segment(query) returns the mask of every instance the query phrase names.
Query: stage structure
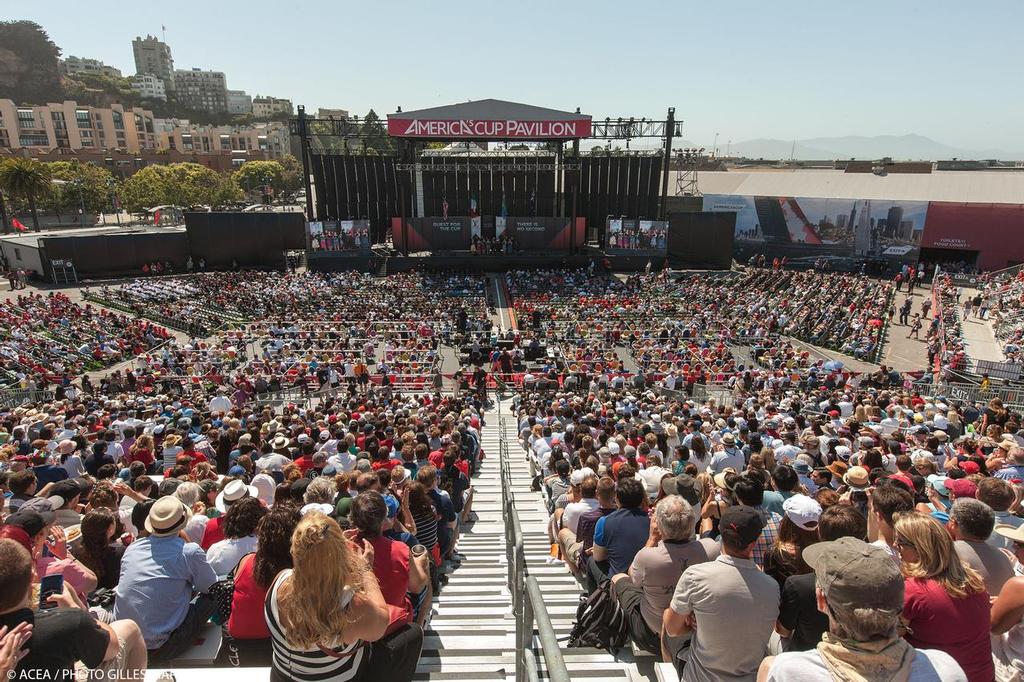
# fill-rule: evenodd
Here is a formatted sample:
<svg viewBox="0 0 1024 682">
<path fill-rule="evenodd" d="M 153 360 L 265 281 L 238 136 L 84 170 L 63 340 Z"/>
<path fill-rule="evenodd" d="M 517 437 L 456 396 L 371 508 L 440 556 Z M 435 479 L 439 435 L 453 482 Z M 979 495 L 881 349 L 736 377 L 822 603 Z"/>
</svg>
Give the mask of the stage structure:
<svg viewBox="0 0 1024 682">
<path fill-rule="evenodd" d="M 325 237 L 335 225 L 344 237 L 346 225 L 365 226 L 370 243 L 381 244 L 390 230 L 396 249 L 408 251 L 467 251 L 474 240 L 511 240 L 518 251 L 559 249 L 577 253 L 589 237 L 606 245 L 609 218 L 643 221 L 665 220 L 668 173 L 672 141 L 681 133 L 671 107 L 665 120 L 648 120 L 644 118 L 594 119 L 577 111 L 567 112 L 492 99 L 406 112 L 400 109 L 385 119 L 311 119 L 301 106 L 290 132 L 298 137 L 306 182 L 308 242 L 321 255 L 324 253 Z M 580 152 L 580 142 L 586 140 L 663 139 L 663 149 L 656 153 Z M 365 241 L 355 240 L 356 248 L 333 249 L 335 244 L 349 241 L 328 239 L 328 253 L 360 253 Z"/>
</svg>

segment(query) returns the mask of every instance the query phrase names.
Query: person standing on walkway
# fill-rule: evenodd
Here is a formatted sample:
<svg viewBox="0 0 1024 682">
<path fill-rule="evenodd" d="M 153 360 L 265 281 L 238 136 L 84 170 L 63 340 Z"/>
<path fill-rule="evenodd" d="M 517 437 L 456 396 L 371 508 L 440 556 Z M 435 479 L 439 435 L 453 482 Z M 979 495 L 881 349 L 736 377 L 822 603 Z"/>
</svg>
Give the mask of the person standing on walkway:
<svg viewBox="0 0 1024 682">
<path fill-rule="evenodd" d="M 911 325 L 911 329 L 908 334 L 907 338 L 912 338 L 919 339 L 919 334 L 922 327 L 922 322 L 920 314 L 915 314 Z"/>
<path fill-rule="evenodd" d="M 899 324 L 905 326 L 909 324 L 909 317 L 912 306 L 912 300 L 908 295 L 900 309 Z"/>
<path fill-rule="evenodd" d="M 929 314 L 931 306 L 931 298 L 926 298 L 922 303 L 921 310 L 921 317 L 927 318 Z"/>
</svg>

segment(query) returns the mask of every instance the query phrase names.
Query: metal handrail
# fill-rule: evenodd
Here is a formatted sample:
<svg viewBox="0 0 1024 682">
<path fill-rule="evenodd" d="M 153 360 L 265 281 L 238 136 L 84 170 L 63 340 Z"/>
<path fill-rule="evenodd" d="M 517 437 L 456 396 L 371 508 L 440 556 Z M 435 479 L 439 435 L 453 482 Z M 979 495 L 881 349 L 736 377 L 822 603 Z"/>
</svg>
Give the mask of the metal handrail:
<svg viewBox="0 0 1024 682">
<path fill-rule="evenodd" d="M 6 409 L 15 407 L 29 403 L 44 402 L 53 400 L 55 391 L 38 389 L 24 389 L 16 388 L 0 390 L 0 408 Z"/>
<path fill-rule="evenodd" d="M 525 558 L 524 541 L 521 524 L 515 507 L 504 418 L 500 416 L 500 404 L 499 400 L 499 462 L 508 572 L 508 587 L 511 597 L 513 614 L 516 620 L 515 646 L 516 682 L 535 682 L 539 679 L 538 662 L 533 652 L 533 640 L 535 627 L 546 668 L 546 678 L 552 682 L 570 682 L 569 674 L 536 577 L 529 576 Z"/>
</svg>

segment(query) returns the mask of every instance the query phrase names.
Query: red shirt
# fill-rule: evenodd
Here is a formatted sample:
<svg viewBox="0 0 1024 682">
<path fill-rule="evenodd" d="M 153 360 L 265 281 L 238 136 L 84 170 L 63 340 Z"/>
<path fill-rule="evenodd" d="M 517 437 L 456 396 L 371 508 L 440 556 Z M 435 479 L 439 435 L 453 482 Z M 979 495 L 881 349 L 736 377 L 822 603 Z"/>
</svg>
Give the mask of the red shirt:
<svg viewBox="0 0 1024 682">
<path fill-rule="evenodd" d="M 971 682 L 994 679 L 994 670 L 989 633 L 990 625 L 990 613 L 989 596 L 984 590 L 961 599 L 952 598 L 936 580 L 907 578 L 905 582 L 905 595 L 903 615 L 913 633 L 906 634 L 906 640 L 917 649 L 937 649 L 945 652 L 955 659 Z"/>
<path fill-rule="evenodd" d="M 207 522 L 202 540 L 200 544 L 204 551 L 209 549 L 215 543 L 225 539 L 225 535 L 222 526 L 224 515 L 211 519 Z"/>
<path fill-rule="evenodd" d="M 126 459 L 129 464 L 136 461 L 144 463 L 147 468 L 152 465 L 155 460 L 154 456 L 151 450 L 143 448 L 139 448 L 130 453 L 129 453 Z"/>
<path fill-rule="evenodd" d="M 390 470 L 402 463 L 397 460 L 387 459 L 385 460 L 376 460 L 371 463 L 371 467 L 374 471 L 382 469 L 386 469 Z"/>
<path fill-rule="evenodd" d="M 378 580 L 383 597 L 388 606 L 391 624 L 389 628 L 412 621 L 412 607 L 407 595 L 409 576 L 410 553 L 409 546 L 403 542 L 380 536 L 369 541 L 374 551 L 374 573 Z"/>
<path fill-rule="evenodd" d="M 303 475 L 304 476 L 313 466 L 312 458 L 303 456 L 293 461 L 300 469 Z"/>
<path fill-rule="evenodd" d="M 271 635 L 264 617 L 264 604 L 267 588 L 259 585 L 254 578 L 255 555 L 251 554 L 243 559 L 235 576 L 231 613 L 227 625 L 229 634 L 236 639 L 269 639 Z"/>
</svg>

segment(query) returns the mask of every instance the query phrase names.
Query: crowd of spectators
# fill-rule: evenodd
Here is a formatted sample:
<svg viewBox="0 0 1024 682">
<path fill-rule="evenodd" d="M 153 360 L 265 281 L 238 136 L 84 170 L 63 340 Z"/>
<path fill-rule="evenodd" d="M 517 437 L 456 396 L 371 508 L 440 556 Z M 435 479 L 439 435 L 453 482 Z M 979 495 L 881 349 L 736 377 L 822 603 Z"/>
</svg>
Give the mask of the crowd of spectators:
<svg viewBox="0 0 1024 682">
<path fill-rule="evenodd" d="M 641 374 L 649 383 L 670 376 L 671 387 L 701 383 L 726 383 L 747 372 L 795 376 L 823 368 L 824 359 L 782 337 L 790 337 L 868 360 L 879 356 L 895 287 L 892 283 L 853 275 L 750 268 L 745 274 L 732 273 L 716 278 L 698 274 L 671 280 L 661 274 L 635 275 L 625 279 L 585 271 L 511 271 L 505 278 L 520 326 L 514 340 L 517 347 L 544 348 L 539 369 L 543 375 L 553 369 L 564 374 Z M 750 358 L 738 359 L 733 349 L 741 345 Z"/>
<path fill-rule="evenodd" d="M 553 556 L 578 578 L 583 591 L 610 590 L 623 614 L 624 629 L 636 647 L 678 664 L 683 680 L 918 680 L 1016 680 L 1024 664 L 1021 582 L 1024 532 L 1019 508 L 1024 477 L 1024 435 L 1020 416 L 994 402 L 987 407 L 955 405 L 943 397 L 928 398 L 907 390 L 819 386 L 810 390 L 740 389 L 728 401 L 702 403 L 653 390 L 523 391 L 517 396 L 515 413 L 519 438 L 552 511 L 549 525 Z"/>
<path fill-rule="evenodd" d="M 135 356 L 166 342 L 171 337 L 166 329 L 147 321 L 73 302 L 64 294 L 53 292 L 47 294 L 33 293 L 21 294 L 0 304 L 0 379 L 6 384 L 29 388 L 51 382 L 60 382 L 87 372 L 99 370 Z"/>
<path fill-rule="evenodd" d="M 828 346 L 852 335 L 858 348 L 880 343 L 894 285 L 865 277 L 756 269 L 721 277 L 607 276 L 585 271 L 510 272 L 505 281 L 518 328 L 495 331 L 483 277 L 412 273 L 381 279 L 352 274 L 205 274 L 127 284 L 102 294 L 140 303 L 156 282 L 177 322 L 209 324 L 218 310 L 242 320 L 209 339 L 121 349 L 134 365 L 95 384 L 86 378 L 50 401 L 0 411 L 0 480 L 5 496 L 0 542 L 0 667 L 54 671 L 82 667 L 134 675 L 151 663 L 171 665 L 213 621 L 222 631 L 218 666 L 270 666 L 281 679 L 412 679 L 434 598 L 462 557 L 456 550 L 461 527 L 473 523 L 473 479 L 479 472 L 488 379 L 515 376 L 515 428 L 549 506 L 551 551 L 587 592 L 609 590 L 636 647 L 678 664 L 683 680 L 967 680 L 1012 680 L 1024 666 L 1024 578 L 1019 486 L 1024 480 L 1024 434 L 1020 417 L 997 402 L 982 406 L 917 394 L 887 367 L 865 376 L 826 366 L 784 336 Z M 452 393 L 433 383 L 402 390 L 377 380 L 401 369 L 436 377 L 440 342 L 456 346 L 463 365 Z M 274 386 L 313 385 L 318 399 L 270 408 L 258 399 Z M 706 398 L 692 390 L 699 383 L 721 385 L 721 398 Z M 170 292 L 187 287 L 188 309 Z M 156 329 L 124 317 L 123 328 Z"/>
<path fill-rule="evenodd" d="M 0 657 L 0 666 L 47 670 L 52 677 L 81 666 L 111 674 L 136 675 L 150 663 L 169 664 L 187 650 L 213 619 L 224 633 L 217 666 L 269 666 L 287 679 L 315 679 L 325 669 L 344 679 L 412 679 L 432 601 L 462 557 L 455 551 L 461 526 L 473 522 L 471 477 L 479 466 L 483 407 L 474 394 L 382 394 L 356 386 L 320 400 L 316 407 L 286 407 L 277 412 L 195 387 L 179 398 L 160 394 L 79 395 L 31 408 L 18 408 L 0 417 L 0 483 L 6 496 L 0 539 L 0 612 L 8 642 L 16 653 L 28 634 L 27 655 L 19 661 Z"/>
</svg>

